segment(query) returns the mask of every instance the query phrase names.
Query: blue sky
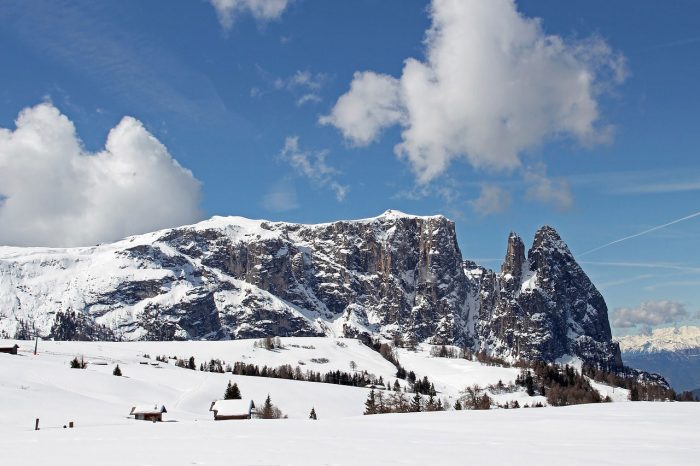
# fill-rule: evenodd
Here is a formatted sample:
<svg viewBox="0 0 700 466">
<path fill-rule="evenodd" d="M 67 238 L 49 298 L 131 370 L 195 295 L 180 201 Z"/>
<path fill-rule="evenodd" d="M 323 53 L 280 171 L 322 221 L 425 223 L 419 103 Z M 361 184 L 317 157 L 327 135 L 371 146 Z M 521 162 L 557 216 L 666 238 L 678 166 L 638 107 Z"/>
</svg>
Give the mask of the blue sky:
<svg viewBox="0 0 700 466">
<path fill-rule="evenodd" d="M 695 20 L 700 13 L 698 2 L 524 0 L 481 13 L 497 18 L 493 30 L 478 27 L 475 10 L 463 18 L 439 1 L 385 0 L 302 0 L 136 1 L 105 2 L 65 1 L 5 1 L 0 8 L 0 128 L 12 133 L 20 111 L 45 103 L 71 121 L 82 145 L 75 157 L 101 153 L 111 129 L 118 127 L 109 153 L 136 153 L 144 147 L 158 154 L 143 185 L 125 189 L 113 171 L 124 165 L 105 162 L 94 178 L 109 180 L 88 186 L 83 179 L 61 178 L 63 162 L 41 158 L 0 175 L 0 219 L 17 226 L 13 235 L 1 237 L 6 244 L 21 244 L 48 206 L 56 223 L 46 222 L 31 243 L 57 245 L 99 241 L 218 214 L 307 222 L 374 216 L 390 208 L 418 214 L 442 213 L 455 220 L 463 255 L 498 268 L 511 229 L 529 241 L 541 224 L 553 225 L 576 254 L 700 211 L 699 113 L 700 37 Z M 602 291 L 623 333 L 644 327 L 696 321 L 700 307 L 700 216 L 581 256 L 581 264 Z M 409 57 L 426 64 L 431 46 L 423 41 L 439 14 L 445 15 L 443 46 L 434 45 L 435 56 L 467 41 L 499 41 L 509 30 L 530 60 L 527 23 L 540 18 L 535 39 L 556 37 L 564 45 L 546 45 L 556 58 L 544 58 L 540 68 L 488 55 L 487 48 L 467 47 L 432 67 L 448 73 L 430 95 L 446 106 L 445 114 L 431 112 L 441 105 L 425 105 L 412 114 L 408 97 L 390 99 L 391 92 L 414 81 L 403 66 Z M 575 107 L 572 124 L 563 125 L 560 111 L 569 95 L 579 91 L 595 104 L 595 118 Z M 526 129 L 517 137 L 500 134 L 498 124 L 484 127 L 493 137 L 464 136 L 463 129 L 481 128 L 482 116 L 494 112 L 494 121 Z M 59 115 L 35 110 L 25 116 L 45 131 L 58 125 Z M 450 109 L 451 94 L 478 104 L 480 112 L 461 114 L 461 108 Z M 567 72 L 590 72 L 594 82 L 582 90 Z M 373 90 L 386 83 L 369 101 L 350 92 L 351 83 Z M 169 198 L 179 207 L 155 219 L 152 213 Z M 15 155 L 26 141 L 16 137 L 0 149 Z M 360 109 L 360 117 L 338 105 L 342 96 Z M 440 166 L 440 147 L 468 148 L 448 150 L 447 164 Z M 168 150 L 164 153 L 148 141 L 149 132 Z M 372 82 L 359 80 L 354 73 L 367 71 Z M 379 108 L 393 112 L 389 115 L 361 112 Z M 501 82 L 514 85 L 514 94 L 498 87 Z M 171 156 L 192 174 L 172 167 Z M 413 140 L 402 134 L 408 127 L 416 130 Z M 75 229 L 91 233 L 85 237 L 70 236 Z M 122 122 L 128 114 L 143 125 Z M 141 205 L 136 192 L 152 200 Z M 368 129 L 370 142 L 357 135 Z M 468 84 L 483 86 L 477 93 Z"/>
</svg>

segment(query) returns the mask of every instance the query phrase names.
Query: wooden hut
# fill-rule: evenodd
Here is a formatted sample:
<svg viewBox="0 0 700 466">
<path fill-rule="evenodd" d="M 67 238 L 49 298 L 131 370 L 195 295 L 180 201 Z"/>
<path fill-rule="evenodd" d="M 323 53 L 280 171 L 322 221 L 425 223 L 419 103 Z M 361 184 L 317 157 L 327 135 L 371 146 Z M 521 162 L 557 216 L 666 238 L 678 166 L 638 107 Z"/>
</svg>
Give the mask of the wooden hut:
<svg viewBox="0 0 700 466">
<path fill-rule="evenodd" d="M 134 416 L 134 419 L 139 420 L 143 420 L 155 422 L 161 422 L 163 413 L 167 413 L 165 406 L 151 405 L 141 405 L 132 407 L 130 414 Z"/>
<path fill-rule="evenodd" d="M 214 414 L 214 420 L 232 420 L 251 419 L 255 414 L 255 403 L 251 400 L 234 399 L 230 400 L 219 400 L 212 402 L 210 409 Z"/>
<path fill-rule="evenodd" d="M 6 346 L 0 347 L 0 353 L 5 353 L 10 354 L 17 355 L 19 346 L 16 344 L 12 345 L 14 346 Z"/>
</svg>

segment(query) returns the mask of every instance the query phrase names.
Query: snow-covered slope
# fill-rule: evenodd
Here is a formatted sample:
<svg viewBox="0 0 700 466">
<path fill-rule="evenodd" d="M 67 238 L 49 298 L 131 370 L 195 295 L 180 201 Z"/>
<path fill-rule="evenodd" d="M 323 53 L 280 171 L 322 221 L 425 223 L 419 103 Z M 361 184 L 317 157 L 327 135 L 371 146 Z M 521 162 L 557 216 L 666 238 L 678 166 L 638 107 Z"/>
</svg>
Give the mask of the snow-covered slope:
<svg viewBox="0 0 700 466">
<path fill-rule="evenodd" d="M 566 457 L 568 464 L 591 464 L 591 445 L 595 445 L 596 464 L 694 464 L 700 452 L 694 436 L 700 405 L 673 403 L 614 403 L 561 408 L 447 412 L 361 416 L 368 389 L 325 384 L 194 371 L 164 363 L 155 366 L 155 355 L 193 356 L 199 361 L 215 358 L 273 365 L 303 361 L 307 367 L 350 370 L 350 361 L 355 361 L 359 370 L 367 370 L 390 379 L 394 368 L 377 353 L 350 339 L 283 338 L 284 349 L 272 351 L 254 347 L 251 340 L 216 342 L 40 342 L 38 355 L 32 355 L 32 342 L 22 342 L 19 356 L 0 354 L 0 463 L 29 465 L 58 464 L 86 465 L 139 464 L 162 465 L 209 464 L 486 464 L 544 464 Z M 418 352 L 399 351 L 399 357 L 405 368 L 429 375 L 444 398 L 465 385 L 506 382 L 515 371 L 452 359 L 431 358 L 425 346 Z M 215 422 L 209 408 L 212 401 L 221 397 L 229 379 L 237 383 L 244 397 L 260 402 L 268 395 L 291 419 Z M 164 404 L 167 410 L 162 424 L 127 419 L 131 407 L 138 404 Z M 68 361 L 81 354 L 89 364 L 86 370 L 69 368 Z M 124 373 L 121 378 L 111 375 L 117 362 Z M 312 406 L 320 420 L 307 420 Z M 311 358 L 325 357 L 330 361 L 318 365 Z M 33 431 L 35 418 L 39 418 L 41 431 Z M 73 420 L 74 429 L 62 428 Z"/>
<path fill-rule="evenodd" d="M 700 387 L 700 327 L 692 326 L 685 326 L 676 328 L 662 328 L 653 330 L 651 334 L 633 335 L 619 338 L 620 346 L 623 352 L 622 357 L 627 365 L 647 371 L 659 373 L 665 377 L 676 391 L 693 390 Z"/>
<path fill-rule="evenodd" d="M 526 259 L 521 238 L 512 234 L 500 274 L 462 260 L 453 222 L 442 216 L 415 216 L 389 210 L 382 215 L 368 219 L 308 225 L 219 216 L 196 224 L 127 238 L 115 243 L 82 248 L 62 249 L 0 247 L 0 336 L 19 338 L 43 337 L 64 340 L 222 340 L 274 335 L 289 336 L 398 336 L 408 341 L 463 345 L 513 359 L 542 359 L 550 361 L 568 355 L 607 366 L 619 366 L 619 352 L 611 341 L 606 304 L 552 227 L 540 228 Z"/>
<path fill-rule="evenodd" d="M 208 410 L 211 402 L 222 396 L 228 380 L 237 382 L 244 396 L 260 402 L 269 393 L 282 410 L 292 418 L 305 418 L 313 405 L 325 417 L 362 415 L 368 390 L 363 388 L 188 370 L 155 360 L 156 356 L 194 357 L 197 366 L 212 359 L 222 360 L 224 365 L 238 362 L 273 367 L 289 364 L 293 367 L 324 373 L 337 370 L 345 372 L 364 371 L 392 384 L 397 380 L 395 366 L 357 340 L 331 338 L 291 337 L 281 338 L 284 348 L 272 350 L 256 347 L 256 340 L 157 342 L 96 342 L 40 341 L 38 355 L 33 355 L 33 342 L 19 341 L 20 356 L 0 355 L 0 398 L 9 402 L 4 408 L 22 412 L 22 416 L 34 416 L 35 409 L 57 422 L 83 402 L 95 407 L 81 423 L 121 422 L 131 406 L 138 404 L 165 404 L 171 419 L 201 419 L 210 417 Z M 418 352 L 400 351 L 397 356 L 407 371 L 413 370 L 419 377 L 428 376 L 438 392 L 438 397 L 451 406 L 464 388 L 476 384 L 484 387 L 502 382 L 506 385 L 515 380 L 518 369 L 485 366 L 477 362 L 431 357 L 429 345 L 422 345 Z M 515 399 L 522 405 L 547 402 L 543 396 L 528 397 L 521 388 L 515 392 L 493 396 L 500 404 Z M 89 362 L 86 370 L 69 369 L 69 361 L 77 356 Z M 51 407 L 52 400 L 59 393 L 68 400 L 60 406 Z M 124 377 L 114 377 L 111 372 L 118 363 Z M 11 341 L 0 341 L 0 346 L 9 346 Z M 407 386 L 405 380 L 398 380 L 402 388 Z"/>
</svg>

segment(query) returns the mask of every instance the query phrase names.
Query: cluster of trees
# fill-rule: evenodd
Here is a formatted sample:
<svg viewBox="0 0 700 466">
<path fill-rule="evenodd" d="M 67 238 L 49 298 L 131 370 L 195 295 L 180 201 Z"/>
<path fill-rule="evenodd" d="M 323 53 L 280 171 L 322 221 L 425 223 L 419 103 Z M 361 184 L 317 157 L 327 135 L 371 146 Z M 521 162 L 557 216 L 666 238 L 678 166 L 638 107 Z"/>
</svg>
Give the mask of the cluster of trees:
<svg viewBox="0 0 700 466">
<path fill-rule="evenodd" d="M 279 337 L 268 336 L 254 342 L 254 348 L 263 348 L 269 350 L 279 349 L 283 349 L 284 347 Z"/>
<path fill-rule="evenodd" d="M 177 367 L 186 368 L 192 370 L 196 370 L 197 368 L 194 357 L 192 356 L 191 356 L 187 359 L 178 358 L 175 364 Z"/>
<path fill-rule="evenodd" d="M 441 345 L 439 346 L 433 346 L 430 351 L 431 356 L 436 357 L 459 359 L 474 360 L 478 361 L 485 365 L 494 366 L 511 367 L 511 364 L 505 359 L 490 355 L 485 351 L 472 352 L 468 347 L 456 348 L 452 346 Z"/>
<path fill-rule="evenodd" d="M 84 361 L 84 359 L 82 355 L 81 355 L 79 360 L 77 356 L 70 362 L 70 367 L 76 369 L 84 369 L 86 368 L 88 363 Z"/>
<path fill-rule="evenodd" d="M 440 346 L 435 346 L 431 347 L 430 354 L 433 357 L 449 358 L 456 359 L 463 358 L 464 350 L 455 348 L 451 346 L 442 345 Z"/>
<path fill-rule="evenodd" d="M 310 370 L 302 371 L 299 366 L 292 368 L 290 364 L 273 367 L 269 367 L 265 365 L 261 368 L 257 365 L 240 362 L 235 362 L 232 368 L 232 373 L 237 375 L 250 376 L 266 377 L 334 384 L 361 387 L 373 385 L 375 383 L 383 383 L 383 379 L 376 380 L 373 375 L 368 374 L 367 371 L 349 373 L 339 370 L 323 373 Z"/>
<path fill-rule="evenodd" d="M 417 378 L 414 372 L 411 370 L 407 376 L 407 380 L 412 386 L 412 392 L 432 396 L 436 396 L 436 391 L 433 383 L 429 381 L 428 377 L 424 375 L 423 379 Z"/>
<path fill-rule="evenodd" d="M 382 357 L 396 366 L 398 370 L 403 370 L 405 374 L 405 369 L 403 369 L 399 363 L 398 358 L 394 350 L 394 348 L 390 343 L 386 343 L 382 342 L 378 339 L 374 339 L 369 342 L 368 346 L 375 351 L 379 353 Z"/>
<path fill-rule="evenodd" d="M 227 387 L 224 393 L 224 400 L 241 399 L 241 393 L 239 388 L 236 383 L 232 384 L 230 380 L 229 381 Z"/>
<path fill-rule="evenodd" d="M 529 368 L 523 368 L 516 378 L 515 384 L 525 388 L 529 396 L 541 395 L 546 397 L 549 405 L 556 406 L 561 406 L 592 403 L 598 403 L 602 401 L 612 401 L 607 397 L 603 400 L 598 392 L 593 388 L 587 378 L 578 372 L 574 367 L 567 365 L 563 367 L 538 361 L 530 364 Z"/>
<path fill-rule="evenodd" d="M 455 404 L 454 409 L 459 410 L 465 409 L 472 410 L 487 410 L 491 408 L 493 401 L 486 391 L 476 384 L 475 385 L 466 387 L 463 391 L 460 392 L 459 397 Z"/>
<path fill-rule="evenodd" d="M 415 393 L 413 397 L 409 398 L 404 391 L 394 391 L 387 394 L 380 390 L 376 391 L 372 388 L 365 403 L 365 415 L 393 413 L 401 413 L 431 411 L 444 411 L 446 405 L 442 401 L 431 394 L 426 400 L 420 393 Z"/>
</svg>

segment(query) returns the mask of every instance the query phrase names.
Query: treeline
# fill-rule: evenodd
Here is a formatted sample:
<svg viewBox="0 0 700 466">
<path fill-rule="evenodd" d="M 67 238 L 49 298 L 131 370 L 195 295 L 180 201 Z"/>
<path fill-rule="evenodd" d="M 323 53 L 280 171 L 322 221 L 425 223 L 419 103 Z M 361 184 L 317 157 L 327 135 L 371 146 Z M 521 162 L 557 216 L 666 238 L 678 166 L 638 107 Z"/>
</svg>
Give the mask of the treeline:
<svg viewBox="0 0 700 466">
<path fill-rule="evenodd" d="M 257 365 L 240 362 L 235 362 L 232 368 L 232 373 L 236 375 L 277 378 L 283 379 L 342 385 L 360 387 L 372 386 L 375 382 L 383 384 L 383 379 L 375 380 L 374 376 L 370 375 L 366 371 L 350 373 L 338 370 L 323 373 L 311 370 L 302 371 L 299 366 L 293 367 L 288 364 L 275 367 L 269 367 L 265 365 L 261 368 Z"/>
<path fill-rule="evenodd" d="M 573 367 L 568 365 L 562 367 L 555 364 L 547 364 L 539 361 L 530 364 L 529 368 L 523 368 L 520 374 L 516 377 L 515 384 L 524 388 L 529 396 L 541 395 L 547 397 L 547 403 L 552 406 L 563 406 L 581 404 L 606 402 L 613 401 L 607 396 L 604 400 L 596 389 L 592 387 L 588 379 Z"/>
<path fill-rule="evenodd" d="M 420 393 L 416 393 L 410 399 L 404 391 L 393 391 L 386 394 L 382 391 L 376 391 L 372 388 L 365 403 L 365 415 L 396 413 L 403 413 L 429 411 L 444 411 L 446 407 L 442 400 L 438 399 L 432 394 L 426 400 Z"/>
</svg>

